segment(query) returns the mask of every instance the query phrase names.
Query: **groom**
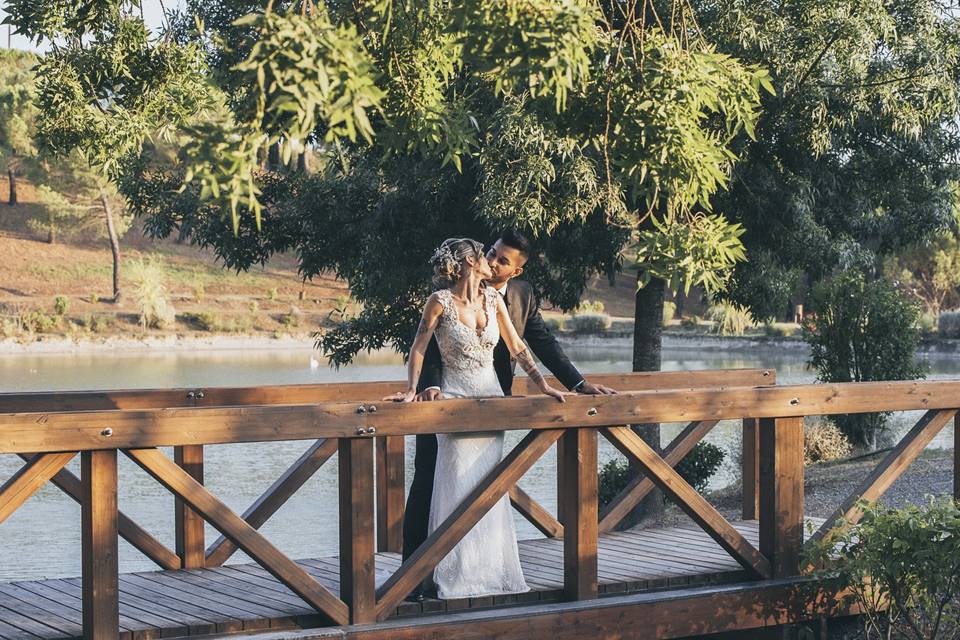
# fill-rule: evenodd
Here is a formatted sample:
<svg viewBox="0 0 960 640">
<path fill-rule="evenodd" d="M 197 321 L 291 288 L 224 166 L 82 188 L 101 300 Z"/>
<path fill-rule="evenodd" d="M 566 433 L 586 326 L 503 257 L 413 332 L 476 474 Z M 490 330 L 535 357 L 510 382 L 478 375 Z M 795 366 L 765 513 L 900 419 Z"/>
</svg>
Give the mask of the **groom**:
<svg viewBox="0 0 960 640">
<path fill-rule="evenodd" d="M 511 319 L 518 333 L 548 370 L 569 390 L 585 394 L 613 394 L 617 392 L 605 386 L 588 382 L 568 359 L 543 321 L 534 291 L 528 282 L 513 279 L 522 274 L 531 253 L 531 245 L 527 239 L 515 231 L 506 231 L 488 251 L 486 256 L 494 277 L 485 282 L 503 297 Z M 403 561 L 407 560 L 426 539 L 437 452 L 437 440 L 435 434 L 416 435 L 415 470 L 405 510 L 403 526 Z M 442 398 L 440 386 L 442 366 L 439 348 L 433 337 L 426 352 L 415 401 L 434 401 Z M 505 395 L 511 395 L 515 365 L 502 338 L 494 349 L 494 367 Z M 416 601 L 424 599 L 421 586 L 407 598 Z"/>
</svg>

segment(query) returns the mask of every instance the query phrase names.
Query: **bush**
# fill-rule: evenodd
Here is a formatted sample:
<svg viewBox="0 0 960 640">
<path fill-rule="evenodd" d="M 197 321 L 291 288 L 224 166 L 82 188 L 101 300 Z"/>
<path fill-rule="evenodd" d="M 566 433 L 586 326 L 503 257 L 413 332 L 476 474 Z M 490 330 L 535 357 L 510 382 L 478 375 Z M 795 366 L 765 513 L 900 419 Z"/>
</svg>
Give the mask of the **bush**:
<svg viewBox="0 0 960 640">
<path fill-rule="evenodd" d="M 274 287 L 268 290 L 268 299 L 271 301 L 276 301 L 278 298 L 278 289 Z"/>
<path fill-rule="evenodd" d="M 843 605 L 860 605 L 865 638 L 911 638 L 932 640 L 957 637 L 960 627 L 960 537 L 960 504 L 948 497 L 937 501 L 931 498 L 924 508 L 913 505 L 900 509 L 864 505 L 865 515 L 861 522 L 840 535 L 827 538 L 814 552 L 812 559 L 824 567 L 824 573 L 839 578 L 841 590 L 849 589 Z"/>
<path fill-rule="evenodd" d="M 925 336 L 936 334 L 938 330 L 938 316 L 930 312 L 923 312 L 918 319 L 917 327 L 921 334 Z"/>
<path fill-rule="evenodd" d="M 938 332 L 941 337 L 954 338 L 960 338 L 960 311 L 951 311 L 949 312 L 943 312 L 939 315 L 938 322 Z"/>
<path fill-rule="evenodd" d="M 213 312 L 200 312 L 196 313 L 185 313 L 181 315 L 183 321 L 200 329 L 206 331 L 217 331 L 221 324 L 219 319 Z"/>
<path fill-rule="evenodd" d="M 703 492 L 708 486 L 710 480 L 720 468 L 726 455 L 722 449 L 710 443 L 700 441 L 674 469 L 698 492 Z M 616 457 L 604 464 L 599 473 L 598 482 L 598 502 L 601 509 L 611 502 L 627 485 L 633 474 L 625 458 Z"/>
<path fill-rule="evenodd" d="M 742 335 L 749 329 L 755 326 L 754 319 L 747 308 L 727 301 L 709 307 L 708 316 L 715 324 L 714 331 L 720 335 Z"/>
<path fill-rule="evenodd" d="M 205 299 L 205 288 L 202 282 L 197 282 L 193 288 L 193 299 L 198 303 L 202 303 Z"/>
<path fill-rule="evenodd" d="M 786 337 L 790 334 L 782 327 L 778 326 L 772 322 L 768 322 L 763 325 L 763 332 L 765 336 L 772 338 L 779 338 Z"/>
<path fill-rule="evenodd" d="M 802 334 L 810 346 L 810 366 L 816 370 L 819 381 L 830 383 L 914 379 L 924 377 L 927 368 L 914 358 L 920 335 L 917 326 L 919 307 L 887 281 L 880 280 L 869 282 L 858 272 L 847 272 L 814 287 L 812 299 L 815 314 L 805 318 Z M 853 414 L 836 416 L 834 420 L 851 442 L 876 449 L 878 435 L 886 422 L 887 414 Z"/>
<path fill-rule="evenodd" d="M 610 317 L 606 314 L 602 313 L 579 313 L 570 318 L 568 326 L 569 330 L 576 332 L 591 333 L 599 333 L 608 330 L 612 324 Z"/>
<path fill-rule="evenodd" d="M 828 420 L 820 420 L 804 428 L 804 463 L 808 465 L 836 460 L 849 456 L 852 450 L 850 442 L 836 424 Z"/>
<path fill-rule="evenodd" d="M 702 493 L 708 486 L 710 480 L 720 468 L 726 456 L 725 451 L 719 447 L 707 442 L 699 442 L 678 464 L 675 469 L 693 488 Z"/>
<path fill-rule="evenodd" d="M 689 316 L 681 319 L 681 327 L 688 329 L 695 329 L 699 328 L 702 318 L 698 316 Z"/>
<path fill-rule="evenodd" d="M 164 328 L 173 324 L 175 320 L 175 309 L 167 298 L 167 292 L 165 282 L 165 273 L 162 263 L 158 260 L 137 260 L 130 263 L 128 273 L 134 287 L 134 296 L 139 309 L 139 321 L 142 328 Z"/>
<path fill-rule="evenodd" d="M 69 308 L 69 300 L 64 296 L 59 295 L 55 297 L 54 306 L 55 314 L 62 317 L 68 312 Z"/>
<path fill-rule="evenodd" d="M 665 301 L 663 305 L 662 322 L 662 326 L 668 326 L 673 319 L 675 315 L 677 306 L 675 302 L 669 301 Z"/>
<path fill-rule="evenodd" d="M 603 302 L 597 301 L 583 300 L 578 306 L 575 312 L 577 314 L 602 314 L 605 308 Z"/>
<path fill-rule="evenodd" d="M 34 333 L 51 333 L 58 323 L 58 319 L 48 315 L 41 310 L 35 310 L 21 316 L 20 323 L 27 331 Z"/>
</svg>

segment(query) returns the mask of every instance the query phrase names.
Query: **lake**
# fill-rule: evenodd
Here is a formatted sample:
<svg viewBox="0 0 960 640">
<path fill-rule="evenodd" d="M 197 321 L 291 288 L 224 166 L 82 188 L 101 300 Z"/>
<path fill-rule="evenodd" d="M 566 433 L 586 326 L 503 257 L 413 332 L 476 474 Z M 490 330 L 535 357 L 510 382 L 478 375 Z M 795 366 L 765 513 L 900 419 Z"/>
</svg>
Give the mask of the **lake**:
<svg viewBox="0 0 960 640">
<path fill-rule="evenodd" d="M 345 382 L 402 379 L 406 373 L 401 359 L 392 353 L 379 353 L 362 357 L 355 364 L 337 371 L 318 361 L 316 352 L 307 348 L 282 350 L 256 349 L 230 351 L 109 351 L 93 354 L 0 355 L 0 392 L 99 389 L 237 386 Z M 80 510 L 77 504 L 49 484 L 0 526 L 0 581 L 80 575 Z M 335 456 L 261 529 L 265 536 L 292 558 L 313 557 L 336 553 L 338 536 L 337 499 L 337 467 Z M 206 447 L 205 473 L 207 486 L 236 512 L 243 512 L 310 444 L 302 442 L 218 445 Z M 805 369 L 805 354 L 802 349 L 756 348 L 740 350 L 697 347 L 665 341 L 664 370 L 744 368 L 775 368 L 781 384 L 813 382 L 814 375 Z M 167 545 L 173 547 L 173 498 L 156 482 L 121 455 L 119 508 Z M 627 341 L 596 341 L 589 344 L 569 344 L 565 350 L 584 373 L 630 371 L 632 355 Z M 550 451 L 519 483 L 548 509 L 556 510 L 555 456 Z M 735 453 L 740 443 L 739 422 L 725 422 L 717 426 L 706 440 Z M 120 571 L 152 570 L 155 566 L 121 539 Z M 960 378 L 960 358 L 931 359 L 931 378 Z M 712 482 L 713 489 L 737 481 L 736 452 Z M 13 455 L 0 456 L 0 483 L 23 464 Z M 893 431 L 904 432 L 920 413 L 895 415 Z M 520 538 L 540 537 L 538 532 L 518 515 L 517 525 Z M 931 446 L 952 447 L 952 431 L 948 427 Z M 407 483 L 412 477 L 413 441 L 407 447 Z M 666 425 L 662 436 L 667 442 L 683 425 Z M 601 462 L 617 454 L 601 439 Z M 521 432 L 510 432 L 508 446 L 523 437 Z M 79 475 L 79 456 L 68 466 Z M 219 535 L 208 526 L 208 544 Z M 230 562 L 248 561 L 240 552 Z"/>
</svg>

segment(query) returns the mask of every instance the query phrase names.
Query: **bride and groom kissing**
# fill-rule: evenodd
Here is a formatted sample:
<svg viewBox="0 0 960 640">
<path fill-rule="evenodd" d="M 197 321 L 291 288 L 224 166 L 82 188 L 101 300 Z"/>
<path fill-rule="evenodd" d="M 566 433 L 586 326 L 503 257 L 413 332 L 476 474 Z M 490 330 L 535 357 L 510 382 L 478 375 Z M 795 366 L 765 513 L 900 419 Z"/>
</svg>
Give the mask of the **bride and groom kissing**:
<svg viewBox="0 0 960 640">
<path fill-rule="evenodd" d="M 616 391 L 587 381 L 567 358 L 540 316 L 536 294 L 529 283 L 514 279 L 521 274 L 532 252 L 530 241 L 515 231 L 506 231 L 485 254 L 483 244 L 468 238 L 451 238 L 444 241 L 430 259 L 437 289 L 427 300 L 408 362 L 408 389 L 386 398 L 401 402 L 432 401 L 451 398 L 510 396 L 515 367 L 518 363 L 543 393 L 563 402 L 565 393 L 549 385 L 534 363 L 531 350 L 568 391 L 587 394 L 612 394 Z M 500 461 L 503 455 L 503 431 L 481 433 L 424 435 L 416 436 L 415 470 L 405 512 L 403 527 L 403 558 L 405 562 L 427 538 Z M 437 598 L 450 599 L 528 592 L 520 564 L 516 534 L 508 496 L 503 497 L 435 568 L 432 578 L 407 597 L 411 600 L 422 601 L 424 592 L 436 589 Z"/>
</svg>

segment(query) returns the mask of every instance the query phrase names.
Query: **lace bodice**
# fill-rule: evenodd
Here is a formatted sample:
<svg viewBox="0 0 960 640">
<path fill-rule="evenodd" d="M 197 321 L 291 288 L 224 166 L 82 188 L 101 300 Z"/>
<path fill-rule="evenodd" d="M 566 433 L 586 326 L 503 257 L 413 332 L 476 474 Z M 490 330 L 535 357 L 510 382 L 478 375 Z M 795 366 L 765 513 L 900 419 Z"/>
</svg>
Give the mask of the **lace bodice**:
<svg viewBox="0 0 960 640">
<path fill-rule="evenodd" d="M 497 292 L 488 286 L 484 291 L 484 306 L 487 316 L 486 326 L 480 334 L 460 321 L 451 290 L 445 289 L 436 292 L 443 310 L 440 322 L 435 332 L 439 347 L 444 370 L 458 371 L 460 376 L 464 370 L 477 370 L 492 365 L 494 349 L 500 337 L 496 313 Z"/>
</svg>

